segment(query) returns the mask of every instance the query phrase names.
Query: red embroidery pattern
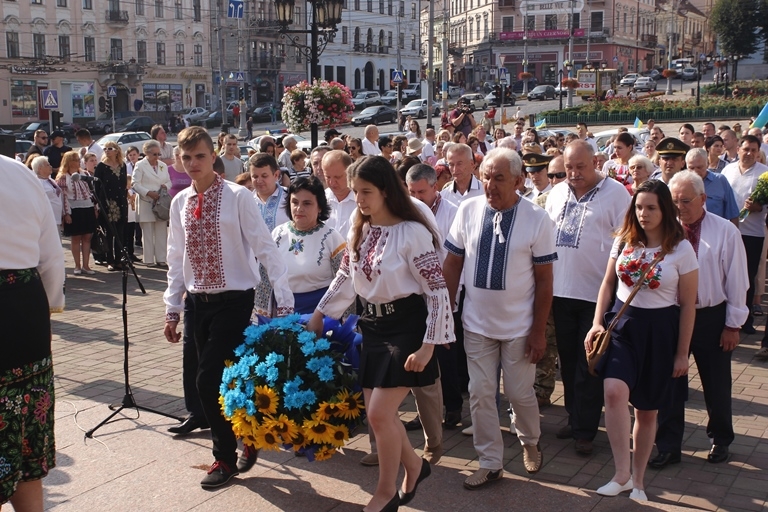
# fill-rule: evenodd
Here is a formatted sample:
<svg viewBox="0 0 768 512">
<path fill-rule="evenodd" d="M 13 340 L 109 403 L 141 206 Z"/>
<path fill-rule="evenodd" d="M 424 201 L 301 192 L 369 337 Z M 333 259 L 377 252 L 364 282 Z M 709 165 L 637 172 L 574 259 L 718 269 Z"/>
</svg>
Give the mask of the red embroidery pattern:
<svg viewBox="0 0 768 512">
<path fill-rule="evenodd" d="M 202 209 L 199 218 L 194 213 L 200 208 L 197 195 L 188 196 L 185 208 L 185 220 L 186 252 L 193 272 L 196 291 L 224 288 L 226 284 L 224 272 L 220 222 L 223 188 L 223 181 L 218 175 L 213 184 L 203 194 Z"/>
<path fill-rule="evenodd" d="M 441 288 L 446 288 L 446 282 L 443 275 L 438 256 L 434 250 L 414 258 L 414 264 L 419 273 L 427 282 L 430 290 L 434 291 Z"/>
<path fill-rule="evenodd" d="M 360 254 L 364 254 L 363 263 L 360 270 L 365 274 L 368 281 L 372 283 L 372 275 L 376 272 L 377 276 L 381 274 L 381 270 L 375 269 L 381 260 L 388 236 L 388 231 L 384 232 L 380 227 L 373 226 L 365 239 L 360 248 Z"/>
<path fill-rule="evenodd" d="M 332 299 L 346 281 L 350 275 L 349 254 L 345 248 L 341 263 L 340 268 L 331 284 L 316 308 L 322 311 Z"/>
</svg>

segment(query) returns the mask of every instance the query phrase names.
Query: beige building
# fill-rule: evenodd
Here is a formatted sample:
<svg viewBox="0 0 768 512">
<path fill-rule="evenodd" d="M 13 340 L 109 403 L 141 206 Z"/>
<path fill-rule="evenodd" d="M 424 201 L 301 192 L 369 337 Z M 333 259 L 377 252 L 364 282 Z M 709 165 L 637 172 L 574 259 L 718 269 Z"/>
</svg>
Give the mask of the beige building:
<svg viewBox="0 0 768 512">
<path fill-rule="evenodd" d="M 101 114 L 107 101 L 108 87 L 114 86 L 118 95 L 114 98 L 116 111 L 135 110 L 162 120 L 167 105 L 173 112 L 194 106 L 205 106 L 211 92 L 210 41 L 210 9 L 202 0 L 136 0 L 121 2 L 117 0 L 7 0 L 0 3 L 0 18 L 4 35 L 0 41 L 0 67 L 5 79 L 0 81 L 0 95 L 3 107 L 0 111 L 0 125 L 17 125 L 34 119 L 48 119 L 49 110 L 45 109 L 41 90 L 55 90 L 59 109 L 65 121 L 83 123 Z M 46 95 L 45 100 L 50 101 L 52 95 Z"/>
</svg>

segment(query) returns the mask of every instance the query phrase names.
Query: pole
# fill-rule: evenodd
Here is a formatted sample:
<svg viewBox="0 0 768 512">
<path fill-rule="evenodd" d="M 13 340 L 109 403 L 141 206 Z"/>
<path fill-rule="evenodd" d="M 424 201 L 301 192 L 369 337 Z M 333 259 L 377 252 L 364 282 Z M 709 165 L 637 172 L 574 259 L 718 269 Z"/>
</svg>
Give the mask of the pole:
<svg viewBox="0 0 768 512">
<path fill-rule="evenodd" d="M 587 27 L 586 31 L 587 35 L 586 46 L 586 63 L 591 61 L 590 49 L 591 39 L 590 35 L 591 31 L 591 11 L 588 11 L 587 16 Z M 589 5 L 589 0 L 587 0 L 587 5 Z M 572 60 L 574 59 L 569 59 Z"/>
<path fill-rule="evenodd" d="M 114 101 L 114 97 L 110 97 L 111 104 L 112 122 L 112 133 L 115 133 L 115 114 Z"/>
<path fill-rule="evenodd" d="M 218 40 L 219 68 L 219 98 L 222 115 L 222 131 L 228 131 L 229 124 L 228 121 L 226 98 L 226 82 L 224 76 L 224 53 L 222 50 L 222 42 L 224 39 L 223 32 L 221 26 L 221 15 L 220 8 L 217 8 L 216 15 L 216 21 L 217 23 L 216 32 Z"/>
<path fill-rule="evenodd" d="M 675 21 L 674 18 L 674 11 L 677 7 L 673 5 L 673 9 L 670 13 L 670 17 L 667 24 L 668 36 L 668 47 L 667 64 L 666 68 L 671 70 L 672 51 L 673 29 Z M 671 80 L 671 75 L 667 79 L 667 85 L 665 95 L 673 95 L 672 85 Z"/>
<path fill-rule="evenodd" d="M 564 70 L 560 69 L 558 71 L 558 75 L 560 83 L 559 104 L 559 109 L 561 112 L 563 107 L 562 96 L 562 90 L 563 84 L 562 86 L 563 78 L 563 71 Z"/>
<path fill-rule="evenodd" d="M 434 2 L 430 1 L 429 4 L 428 52 L 427 77 L 428 89 L 428 93 L 427 97 L 428 101 L 427 110 L 427 125 L 432 125 L 432 107 L 434 100 L 434 77 L 433 68 L 434 50 L 433 46 L 434 40 Z"/>
<path fill-rule="evenodd" d="M 527 68 L 528 64 L 527 53 L 528 48 L 527 45 L 527 28 L 528 24 L 527 21 L 528 17 L 527 10 L 527 3 L 526 1 L 525 8 L 524 33 L 524 53 L 522 65 L 523 69 L 522 70 L 523 73 L 527 73 Z M 528 89 L 528 79 L 523 77 L 523 86 L 522 95 L 527 97 Z"/>
<path fill-rule="evenodd" d="M 728 58 L 724 58 L 725 68 L 725 80 L 724 95 L 724 99 L 728 99 L 728 83 L 729 79 L 728 66 Z"/>
<path fill-rule="evenodd" d="M 574 31 L 573 27 L 574 11 L 574 1 L 576 0 L 571 0 L 571 20 L 570 27 L 569 48 L 569 52 L 568 59 L 571 64 L 571 69 L 569 69 L 569 78 L 571 78 L 571 70 L 575 68 L 575 63 L 573 59 L 574 51 Z M 573 88 L 569 86 L 567 94 L 567 107 L 572 109 L 573 105 Z M 587 59 L 589 59 L 589 55 L 587 55 Z"/>
<path fill-rule="evenodd" d="M 397 64 L 397 70 L 401 72 L 404 80 L 405 79 L 405 75 L 402 69 L 400 39 L 400 16 L 401 14 L 399 6 L 396 14 L 397 48 L 396 58 Z M 401 99 L 402 91 L 402 83 L 397 85 L 398 89 L 396 108 L 398 121 L 398 130 L 401 130 L 402 125 L 400 117 L 401 116 L 400 111 L 402 107 Z"/>
<path fill-rule="evenodd" d="M 700 61 L 699 60 L 697 67 L 697 82 L 696 103 L 696 107 L 700 106 L 700 83 L 702 71 L 701 70 L 702 66 L 702 62 Z"/>
<path fill-rule="evenodd" d="M 448 0 L 443 0 L 443 34 L 441 51 L 442 55 L 442 106 L 441 110 L 447 117 L 448 111 L 448 42 L 449 32 L 448 17 L 449 13 L 448 8 Z"/>
<path fill-rule="evenodd" d="M 246 85 L 250 80 L 241 82 L 243 89 L 243 99 L 239 100 L 240 114 L 240 119 L 238 120 L 239 128 L 237 134 L 239 138 L 245 139 L 248 133 L 246 128 L 247 118 L 247 109 L 245 99 L 245 89 Z M 241 75 L 243 71 L 243 45 L 241 29 L 241 19 L 237 18 L 238 48 L 238 68 Z"/>
<path fill-rule="evenodd" d="M 319 58 L 318 41 L 319 34 L 316 16 L 316 12 L 314 10 L 314 3 L 312 3 L 313 7 L 313 16 L 311 26 L 311 44 L 310 67 L 310 83 L 313 83 L 315 79 L 319 78 L 317 71 Z M 311 123 L 311 146 L 313 149 L 317 147 L 319 142 L 318 133 L 318 127 L 317 123 Z"/>
<path fill-rule="evenodd" d="M 635 68 L 637 73 L 640 73 L 641 69 L 640 68 L 639 58 L 640 36 L 640 0 L 637 1 L 636 20 L 636 49 Z"/>
</svg>

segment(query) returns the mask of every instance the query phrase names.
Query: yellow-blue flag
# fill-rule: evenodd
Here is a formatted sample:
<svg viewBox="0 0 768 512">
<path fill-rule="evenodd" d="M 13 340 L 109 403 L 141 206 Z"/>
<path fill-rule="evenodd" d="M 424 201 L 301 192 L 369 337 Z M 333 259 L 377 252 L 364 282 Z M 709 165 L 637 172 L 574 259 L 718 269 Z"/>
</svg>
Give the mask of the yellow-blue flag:
<svg viewBox="0 0 768 512">
<path fill-rule="evenodd" d="M 546 120 L 545 118 L 535 123 L 535 128 L 538 129 L 545 129 L 547 125 L 546 124 Z"/>
<path fill-rule="evenodd" d="M 643 122 L 637 116 L 634 122 L 634 127 L 637 128 L 641 128 L 644 126 Z"/>
</svg>

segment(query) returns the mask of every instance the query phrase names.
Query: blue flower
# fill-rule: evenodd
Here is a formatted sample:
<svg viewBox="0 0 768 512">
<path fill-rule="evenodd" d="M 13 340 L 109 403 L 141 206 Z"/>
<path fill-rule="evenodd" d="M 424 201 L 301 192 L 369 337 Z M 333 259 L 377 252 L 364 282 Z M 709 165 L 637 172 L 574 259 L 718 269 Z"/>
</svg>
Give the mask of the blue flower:
<svg viewBox="0 0 768 512">
<path fill-rule="evenodd" d="M 317 372 L 324 367 L 330 367 L 333 363 L 333 359 L 328 356 L 324 356 L 320 357 L 316 357 L 309 360 L 306 365 L 307 369 L 314 372 Z"/>
<path fill-rule="evenodd" d="M 305 330 L 298 335 L 298 340 L 300 344 L 312 343 L 315 341 L 315 337 L 316 337 L 314 333 Z"/>
<path fill-rule="evenodd" d="M 285 360 L 284 356 L 276 353 L 275 352 L 271 352 L 266 358 L 265 360 L 268 365 L 273 366 Z"/>
<path fill-rule="evenodd" d="M 332 367 L 327 366 L 320 369 L 317 373 L 320 380 L 324 382 L 328 382 L 333 380 L 334 374 Z"/>
<path fill-rule="evenodd" d="M 331 346 L 329 341 L 325 338 L 321 338 L 315 342 L 315 349 L 318 351 L 325 351 L 329 350 Z"/>
<path fill-rule="evenodd" d="M 278 369 L 273 366 L 268 369 L 265 377 L 269 386 L 273 387 L 278 379 L 279 375 Z"/>
<path fill-rule="evenodd" d="M 290 395 L 296 393 L 300 391 L 300 386 L 304 383 L 302 378 L 300 376 L 296 376 L 291 381 L 286 381 L 283 387 L 283 395 Z"/>
</svg>

